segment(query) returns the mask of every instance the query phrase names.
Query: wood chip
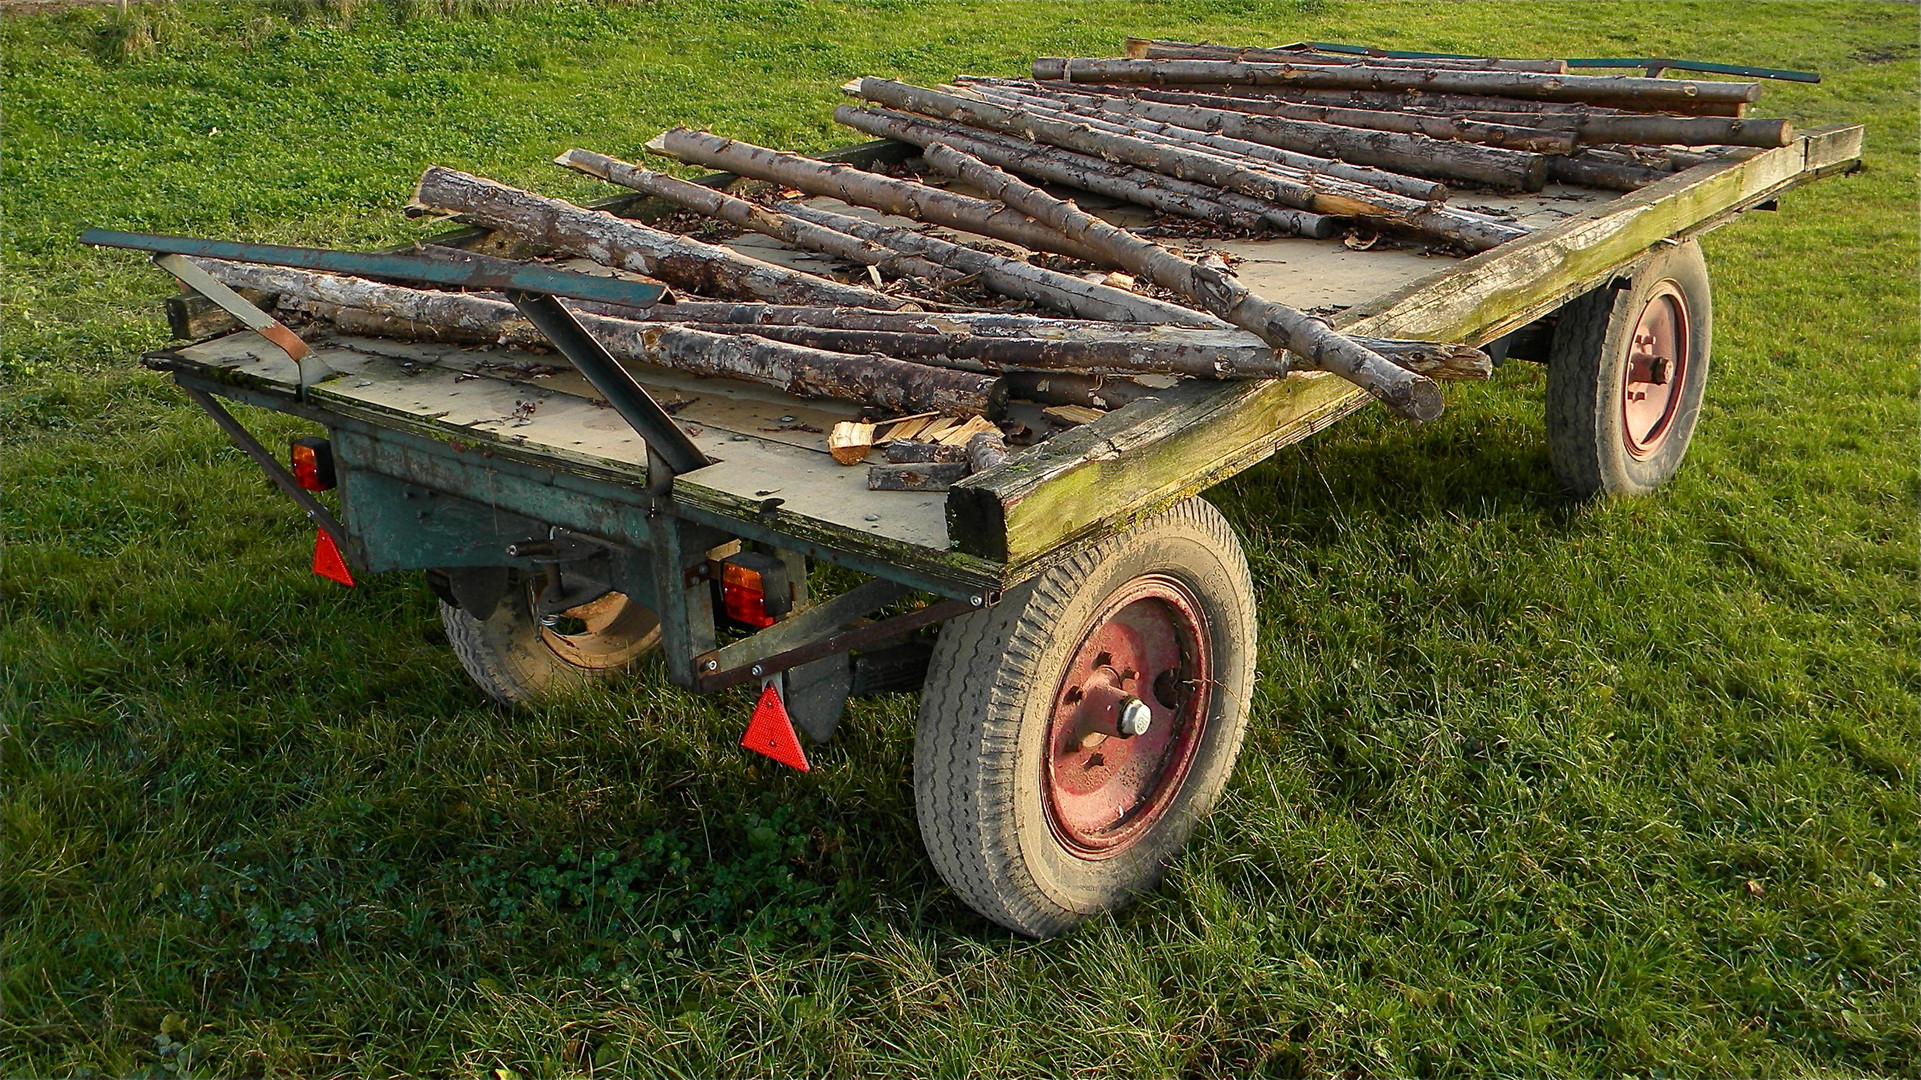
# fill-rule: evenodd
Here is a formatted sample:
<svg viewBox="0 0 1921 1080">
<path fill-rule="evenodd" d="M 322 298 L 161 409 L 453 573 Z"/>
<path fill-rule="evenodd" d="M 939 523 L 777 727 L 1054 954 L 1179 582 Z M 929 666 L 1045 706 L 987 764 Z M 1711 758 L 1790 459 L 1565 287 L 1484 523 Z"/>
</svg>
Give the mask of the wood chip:
<svg viewBox="0 0 1921 1080">
<path fill-rule="evenodd" d="M 998 426 L 980 416 L 975 416 L 953 429 L 941 435 L 935 440 L 944 445 L 964 447 L 973 436 L 985 432 L 998 432 Z"/>
<path fill-rule="evenodd" d="M 864 460 L 873 444 L 876 425 L 871 423 L 841 422 L 836 424 L 827 437 L 827 444 L 830 452 L 836 461 L 843 465 L 855 465 Z"/>
<path fill-rule="evenodd" d="M 1075 426 L 1099 419 L 1107 414 L 1091 407 L 1076 405 L 1060 405 L 1042 409 L 1043 414 L 1050 419 L 1068 426 Z"/>
</svg>

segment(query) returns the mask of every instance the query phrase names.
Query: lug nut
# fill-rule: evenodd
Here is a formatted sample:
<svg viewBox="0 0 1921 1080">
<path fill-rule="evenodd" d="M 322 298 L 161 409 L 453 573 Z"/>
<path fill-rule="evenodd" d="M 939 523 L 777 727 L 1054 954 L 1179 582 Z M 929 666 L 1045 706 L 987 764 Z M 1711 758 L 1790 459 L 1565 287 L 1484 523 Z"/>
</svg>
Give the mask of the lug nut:
<svg viewBox="0 0 1921 1080">
<path fill-rule="evenodd" d="M 1119 710 L 1118 727 L 1122 737 L 1132 737 L 1144 734 L 1150 729 L 1152 722 L 1152 713 L 1148 706 L 1139 698 L 1130 696 L 1123 701 Z"/>
</svg>

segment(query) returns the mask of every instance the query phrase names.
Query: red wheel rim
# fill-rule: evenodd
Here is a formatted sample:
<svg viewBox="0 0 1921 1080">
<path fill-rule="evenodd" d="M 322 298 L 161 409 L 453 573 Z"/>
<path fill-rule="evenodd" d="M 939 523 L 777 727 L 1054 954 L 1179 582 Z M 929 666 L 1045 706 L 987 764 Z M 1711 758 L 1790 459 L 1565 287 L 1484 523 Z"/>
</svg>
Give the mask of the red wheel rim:
<svg viewBox="0 0 1921 1080">
<path fill-rule="evenodd" d="M 1181 581 L 1162 575 L 1146 575 L 1130 583 L 1103 606 L 1075 653 L 1054 694 L 1043 766 L 1043 785 L 1049 828 L 1063 845 L 1078 856 L 1091 859 L 1109 857 L 1130 847 L 1161 817 L 1180 790 L 1197 755 L 1207 720 L 1213 678 L 1210 643 L 1199 601 Z M 1128 734 L 1144 721 L 1146 730 Z"/>
<path fill-rule="evenodd" d="M 1658 452 L 1669 436 L 1682 400 L 1689 363 L 1690 321 L 1686 298 L 1674 281 L 1664 281 L 1649 298 L 1639 316 L 1631 338 L 1627 363 L 1624 367 L 1621 406 L 1624 440 L 1630 456 L 1642 460 Z"/>
</svg>

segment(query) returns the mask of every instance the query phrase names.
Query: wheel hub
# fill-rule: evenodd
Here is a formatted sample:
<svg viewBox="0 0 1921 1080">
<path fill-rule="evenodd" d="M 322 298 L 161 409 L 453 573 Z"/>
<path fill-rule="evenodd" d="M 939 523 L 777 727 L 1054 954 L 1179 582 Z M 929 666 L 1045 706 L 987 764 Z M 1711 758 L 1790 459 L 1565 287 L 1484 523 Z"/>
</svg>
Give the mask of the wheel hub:
<svg viewBox="0 0 1921 1080">
<path fill-rule="evenodd" d="M 1624 441 L 1630 456 L 1642 460 L 1658 452 L 1670 433 L 1682 399 L 1689 361 L 1690 323 L 1686 299 L 1675 281 L 1663 282 L 1647 300 L 1632 333 L 1628 361 L 1624 368 L 1621 401 Z"/>
<path fill-rule="evenodd" d="M 1212 670 L 1207 634 L 1198 599 L 1180 581 L 1162 575 L 1148 575 L 1132 582 L 1104 605 L 1070 662 L 1056 691 L 1049 725 L 1043 785 L 1050 829 L 1066 848 L 1085 858 L 1109 857 L 1131 845 L 1161 816 L 1182 786 L 1199 746 L 1209 704 Z"/>
</svg>

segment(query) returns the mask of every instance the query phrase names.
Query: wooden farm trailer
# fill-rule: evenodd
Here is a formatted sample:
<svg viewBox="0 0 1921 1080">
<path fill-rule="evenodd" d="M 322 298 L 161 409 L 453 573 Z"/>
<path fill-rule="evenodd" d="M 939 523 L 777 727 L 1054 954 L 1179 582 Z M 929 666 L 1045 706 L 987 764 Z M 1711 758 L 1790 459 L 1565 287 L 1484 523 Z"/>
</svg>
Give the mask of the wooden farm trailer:
<svg viewBox="0 0 1921 1080">
<path fill-rule="evenodd" d="M 941 493 L 869 491 L 862 470 L 837 466 L 818 433 L 857 415 L 855 405 L 795 399 L 772 389 L 651 370 L 632 372 L 712 463 L 673 469 L 593 385 L 558 356 L 530 375 L 527 352 L 319 332 L 300 363 L 257 330 L 234 329 L 143 357 L 194 397 L 332 536 L 349 574 L 426 571 L 464 665 L 489 692 L 501 697 L 618 669 L 656 646 L 674 683 L 700 693 L 782 679 L 786 708 L 812 736 L 827 738 L 849 694 L 924 686 L 914 780 L 931 857 L 958 894 L 990 917 L 1026 934 L 1051 935 L 1148 884 L 1225 782 L 1239 748 L 1254 671 L 1254 600 L 1238 541 L 1199 493 L 1361 408 L 1368 396 L 1343 378 L 1308 371 L 1269 381 L 1185 381 L 1027 449 Z M 1796 186 L 1855 164 L 1863 129 L 1839 125 L 1805 132 L 1782 148 L 1739 150 L 1626 195 L 1552 183 L 1538 194 L 1474 196 L 1534 228 L 1529 235 L 1464 259 L 1298 238 L 1218 242 L 1249 287 L 1359 334 L 1483 345 L 1495 356 L 1559 364 L 1587 389 L 1551 388 L 1547 438 L 1589 446 L 1587 473 L 1568 477 L 1583 493 L 1650 489 L 1679 465 L 1707 371 L 1711 313 L 1696 238 Z M 221 397 L 324 424 L 341 511 L 337 519 L 216 404 Z M 1679 358 L 1655 358 L 1680 385 L 1667 416 L 1640 422 L 1608 382 L 1650 316 Z M 1057 769 L 1128 768 L 1129 748 L 1175 780 L 1132 784 L 1156 831 L 1086 825 L 1115 811 Z M 745 548 L 775 622 L 750 634 L 726 628 L 725 557 Z M 1099 705 L 1106 727 L 1057 748 L 1047 721 L 1067 701 Z M 808 564 L 839 565 L 870 579 L 833 598 L 808 596 Z M 829 156 L 862 167 L 906 159 L 915 148 L 879 141 Z M 1607 461 L 1592 451 L 1637 422 L 1645 444 Z M 669 208 L 631 196 L 598 205 L 643 220 Z M 491 234 L 471 229 L 441 242 L 479 252 L 504 250 Z M 751 235 L 732 242 L 767 260 L 807 258 Z M 1138 212 L 1082 201 L 1123 223 Z"/>
</svg>

